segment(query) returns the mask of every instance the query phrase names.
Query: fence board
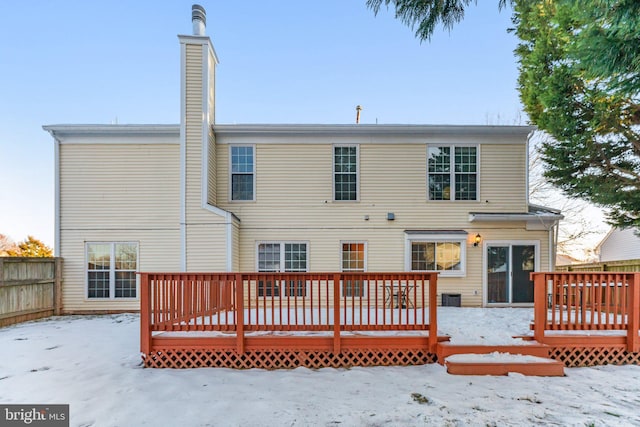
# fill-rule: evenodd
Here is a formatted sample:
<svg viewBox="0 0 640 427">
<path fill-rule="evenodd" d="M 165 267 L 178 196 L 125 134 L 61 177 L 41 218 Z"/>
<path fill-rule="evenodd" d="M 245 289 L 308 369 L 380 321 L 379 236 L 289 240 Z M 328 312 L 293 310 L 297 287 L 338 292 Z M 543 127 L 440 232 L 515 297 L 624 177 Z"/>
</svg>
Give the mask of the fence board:
<svg viewBox="0 0 640 427">
<path fill-rule="evenodd" d="M 61 280 L 62 258 L 38 258 L 0 257 L 0 327 L 21 322 L 59 314 L 62 308 L 61 299 Z"/>
</svg>

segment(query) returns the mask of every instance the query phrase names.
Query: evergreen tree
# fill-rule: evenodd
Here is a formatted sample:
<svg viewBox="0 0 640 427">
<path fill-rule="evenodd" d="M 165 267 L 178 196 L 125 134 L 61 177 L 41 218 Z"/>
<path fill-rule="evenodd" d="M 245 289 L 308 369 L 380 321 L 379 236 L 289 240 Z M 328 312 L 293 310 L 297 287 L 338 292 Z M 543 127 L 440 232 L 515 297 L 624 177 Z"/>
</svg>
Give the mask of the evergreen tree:
<svg viewBox="0 0 640 427">
<path fill-rule="evenodd" d="M 547 167 L 545 176 L 568 196 L 582 199 L 607 208 L 610 222 L 619 226 L 640 226 L 640 0 L 497 0 L 500 9 L 510 3 L 514 8 L 513 20 L 520 43 L 516 51 L 520 63 L 519 88 L 521 99 L 532 123 L 552 137 L 540 148 Z M 382 5 L 394 7 L 396 16 L 413 29 L 420 40 L 428 40 L 439 23 L 449 29 L 463 18 L 465 8 L 472 4 L 472 0 L 367 0 L 367 6 L 377 14 Z"/>
<path fill-rule="evenodd" d="M 618 226 L 640 226 L 640 142 L 639 125 L 640 65 L 640 3 L 628 1 L 598 0 L 565 0 L 533 2 L 526 0 L 517 0 L 515 4 L 514 23 L 521 42 L 516 50 L 520 63 L 519 86 L 522 101 L 532 122 L 553 137 L 542 145 L 543 158 L 547 166 L 545 176 L 568 195 L 584 199 L 609 209 L 609 221 Z"/>
<path fill-rule="evenodd" d="M 377 15 L 382 5 L 386 6 L 393 5 L 395 16 L 412 29 L 415 29 L 417 37 L 422 41 L 429 40 L 440 22 L 448 31 L 457 23 L 461 21 L 464 17 L 465 8 L 472 3 L 476 4 L 478 0 L 371 0 L 367 0 L 367 5 Z M 508 0 L 498 0 L 499 9 L 505 7 Z"/>
</svg>

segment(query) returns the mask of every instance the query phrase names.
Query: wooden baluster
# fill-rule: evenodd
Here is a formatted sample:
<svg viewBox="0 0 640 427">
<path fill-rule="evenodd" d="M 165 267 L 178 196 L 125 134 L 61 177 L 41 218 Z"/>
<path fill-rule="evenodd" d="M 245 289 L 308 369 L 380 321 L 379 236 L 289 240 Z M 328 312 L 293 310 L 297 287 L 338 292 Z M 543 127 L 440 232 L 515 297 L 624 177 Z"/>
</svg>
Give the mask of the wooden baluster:
<svg viewBox="0 0 640 427">
<path fill-rule="evenodd" d="M 629 293 L 627 301 L 627 314 L 627 351 L 635 353 L 640 352 L 640 340 L 639 336 L 640 324 L 640 273 L 633 273 L 633 274 L 629 281 Z"/>
<path fill-rule="evenodd" d="M 340 329 L 341 325 L 340 310 L 340 283 L 342 279 L 340 272 L 333 275 L 333 289 L 334 309 L 333 314 L 334 318 L 333 333 L 333 354 L 336 355 L 340 354 L 341 350 L 341 338 Z"/>
</svg>

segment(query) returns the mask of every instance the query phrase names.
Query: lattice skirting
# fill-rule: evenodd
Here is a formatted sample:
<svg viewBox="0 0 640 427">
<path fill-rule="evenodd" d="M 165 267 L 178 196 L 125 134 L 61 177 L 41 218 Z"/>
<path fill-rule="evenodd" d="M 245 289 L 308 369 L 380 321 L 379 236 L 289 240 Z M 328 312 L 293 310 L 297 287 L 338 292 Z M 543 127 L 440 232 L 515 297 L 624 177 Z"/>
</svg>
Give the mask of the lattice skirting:
<svg viewBox="0 0 640 427">
<path fill-rule="evenodd" d="M 273 369 L 305 367 L 312 368 L 366 366 L 402 366 L 427 364 L 436 362 L 436 354 L 420 350 L 368 349 L 346 352 L 335 355 L 327 352 L 307 351 L 284 351 L 280 349 L 271 349 L 239 354 L 232 350 L 214 352 L 200 349 L 172 348 L 170 349 L 160 349 L 147 355 L 143 355 L 143 362 L 146 367 L 162 368 L 179 368 L 220 367 L 242 369 L 252 368 Z"/>
<path fill-rule="evenodd" d="M 640 365 L 640 353 L 635 353 L 629 352 L 623 347 L 553 347 L 550 351 L 550 357 L 562 362 L 568 367 L 582 367 L 611 364 L 618 365 L 633 364 Z"/>
</svg>

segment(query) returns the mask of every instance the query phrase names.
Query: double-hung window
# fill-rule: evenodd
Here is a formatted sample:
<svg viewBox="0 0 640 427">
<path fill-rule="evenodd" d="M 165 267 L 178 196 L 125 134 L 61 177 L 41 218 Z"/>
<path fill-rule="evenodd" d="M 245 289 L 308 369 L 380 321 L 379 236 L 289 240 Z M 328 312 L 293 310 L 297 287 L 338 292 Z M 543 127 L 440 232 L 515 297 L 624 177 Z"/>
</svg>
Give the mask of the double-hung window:
<svg viewBox="0 0 640 427">
<path fill-rule="evenodd" d="M 366 271 L 366 263 L 365 259 L 366 249 L 366 243 L 362 242 L 343 242 L 341 245 L 341 256 L 342 272 L 362 272 Z M 363 297 L 365 296 L 363 280 L 344 280 L 342 284 L 342 294 L 346 297 Z"/>
<path fill-rule="evenodd" d="M 428 182 L 428 200 L 478 200 L 478 150 L 476 146 L 429 146 L 427 150 Z"/>
<path fill-rule="evenodd" d="M 333 160 L 334 186 L 334 201 L 358 201 L 358 146 L 352 145 L 334 146 Z"/>
<path fill-rule="evenodd" d="M 251 201 L 255 200 L 255 159 L 253 146 L 230 146 L 230 153 L 231 185 L 231 200 L 236 201 Z"/>
<path fill-rule="evenodd" d="M 466 248 L 467 233 L 463 231 L 459 232 L 433 233 L 417 233 L 406 231 L 406 269 L 409 271 L 432 271 L 439 272 L 443 276 L 465 276 Z"/>
<path fill-rule="evenodd" d="M 308 263 L 307 243 L 283 242 L 275 242 L 273 243 L 259 243 L 257 248 L 258 262 L 258 272 L 306 272 Z M 304 297 L 306 294 L 306 287 L 305 282 L 298 280 L 291 280 L 281 283 L 266 281 L 259 281 L 258 286 L 258 296 L 280 296 L 282 290 L 283 295 L 291 297 L 296 296 Z"/>
<path fill-rule="evenodd" d="M 138 243 L 105 242 L 98 243 L 86 243 L 87 272 L 87 298 L 115 299 L 126 298 L 137 298 L 137 279 L 136 275 L 138 255 Z"/>
</svg>

